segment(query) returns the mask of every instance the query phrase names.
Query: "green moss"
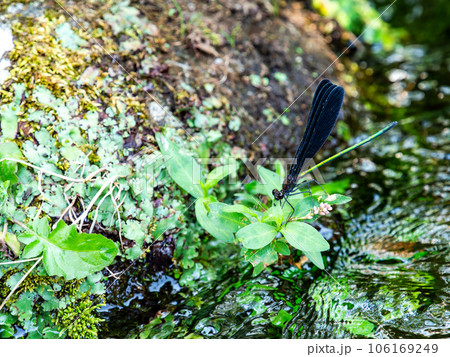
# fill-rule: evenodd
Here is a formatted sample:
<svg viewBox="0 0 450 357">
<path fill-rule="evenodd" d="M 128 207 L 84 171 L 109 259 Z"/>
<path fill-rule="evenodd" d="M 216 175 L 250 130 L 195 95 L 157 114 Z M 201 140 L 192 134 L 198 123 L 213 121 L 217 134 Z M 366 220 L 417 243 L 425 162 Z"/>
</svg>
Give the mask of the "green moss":
<svg viewBox="0 0 450 357">
<path fill-rule="evenodd" d="M 104 306 L 104 303 L 94 304 L 90 298 L 88 293 L 83 293 L 80 298 L 69 304 L 66 308 L 59 310 L 55 321 L 56 325 L 66 331 L 69 338 L 80 339 L 94 339 L 98 338 L 98 325 L 105 320 L 95 316 L 96 311 L 99 307 Z"/>
</svg>

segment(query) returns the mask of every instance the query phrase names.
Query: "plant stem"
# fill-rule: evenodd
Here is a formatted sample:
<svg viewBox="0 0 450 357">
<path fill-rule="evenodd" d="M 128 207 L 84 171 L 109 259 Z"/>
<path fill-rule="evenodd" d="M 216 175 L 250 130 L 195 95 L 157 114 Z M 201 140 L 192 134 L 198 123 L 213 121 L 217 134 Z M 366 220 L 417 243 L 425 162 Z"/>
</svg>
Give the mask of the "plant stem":
<svg viewBox="0 0 450 357">
<path fill-rule="evenodd" d="M 184 38 L 185 34 L 185 27 L 183 13 L 181 8 L 177 0 L 173 0 L 173 2 L 179 14 L 180 18 L 180 32 L 181 38 Z"/>
</svg>

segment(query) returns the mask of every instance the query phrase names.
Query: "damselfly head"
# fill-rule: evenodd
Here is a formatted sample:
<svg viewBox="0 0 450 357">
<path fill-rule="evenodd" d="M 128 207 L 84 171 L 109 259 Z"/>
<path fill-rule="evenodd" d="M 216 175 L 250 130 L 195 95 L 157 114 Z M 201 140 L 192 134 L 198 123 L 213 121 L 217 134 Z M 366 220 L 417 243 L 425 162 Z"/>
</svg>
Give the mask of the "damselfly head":
<svg viewBox="0 0 450 357">
<path fill-rule="evenodd" d="M 279 200 L 283 199 L 284 195 L 284 191 L 282 190 L 280 191 L 276 189 L 275 188 L 272 192 L 273 196 L 274 196 L 275 200 Z"/>
</svg>

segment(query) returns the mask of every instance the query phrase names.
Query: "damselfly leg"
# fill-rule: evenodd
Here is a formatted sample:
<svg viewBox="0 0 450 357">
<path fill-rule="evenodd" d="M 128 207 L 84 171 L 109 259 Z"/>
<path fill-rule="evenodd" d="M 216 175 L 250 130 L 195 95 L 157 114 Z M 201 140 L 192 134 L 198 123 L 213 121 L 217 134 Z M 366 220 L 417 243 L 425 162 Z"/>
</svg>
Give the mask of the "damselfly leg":
<svg viewBox="0 0 450 357">
<path fill-rule="evenodd" d="M 292 194 L 290 194 L 284 197 L 284 202 L 283 200 L 282 207 L 283 207 L 285 202 L 289 205 L 292 211 L 291 212 L 288 218 L 285 223 L 289 222 L 295 212 L 295 209 L 290 202 L 289 203 L 288 197 L 307 193 L 311 197 L 312 205 L 313 206 L 314 206 L 314 202 L 312 197 L 312 193 L 309 184 L 309 182 L 307 182 L 305 183 L 308 188 L 308 190 L 304 191 L 299 191 Z"/>
</svg>

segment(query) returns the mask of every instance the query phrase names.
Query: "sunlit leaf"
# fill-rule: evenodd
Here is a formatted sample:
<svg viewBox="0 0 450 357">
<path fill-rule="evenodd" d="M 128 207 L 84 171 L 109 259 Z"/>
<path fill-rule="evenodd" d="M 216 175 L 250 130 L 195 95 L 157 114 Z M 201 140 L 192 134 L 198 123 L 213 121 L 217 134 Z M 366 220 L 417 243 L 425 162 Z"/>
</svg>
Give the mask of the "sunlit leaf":
<svg viewBox="0 0 450 357">
<path fill-rule="evenodd" d="M 28 230 L 17 238 L 23 243 L 29 244 L 37 240 L 43 245 L 43 262 L 46 270 L 49 275 L 63 276 L 67 280 L 76 278 L 80 279 L 101 270 L 111 264 L 118 252 L 116 245 L 110 240 L 98 234 L 94 234 L 78 233 L 75 225 L 67 226 L 63 220 L 59 221 L 55 229 L 46 236 L 47 232 L 43 227 L 48 222 L 44 219 L 40 219 L 40 224 L 35 226 L 40 228 L 35 230 Z"/>
<path fill-rule="evenodd" d="M 289 222 L 286 226 L 281 229 L 281 232 L 289 244 L 298 249 L 304 251 L 318 252 L 328 250 L 329 248 L 329 244 L 322 236 L 317 230 L 310 225 L 302 222 Z"/>
<path fill-rule="evenodd" d="M 253 223 L 239 230 L 236 234 L 237 239 L 241 241 L 246 248 L 251 249 L 259 249 L 267 245 L 276 237 L 277 231 L 275 227 L 264 223 Z"/>
<path fill-rule="evenodd" d="M 308 259 L 311 260 L 312 263 L 321 269 L 325 269 L 325 268 L 322 256 L 320 252 L 303 251 L 303 252 Z"/>
</svg>

